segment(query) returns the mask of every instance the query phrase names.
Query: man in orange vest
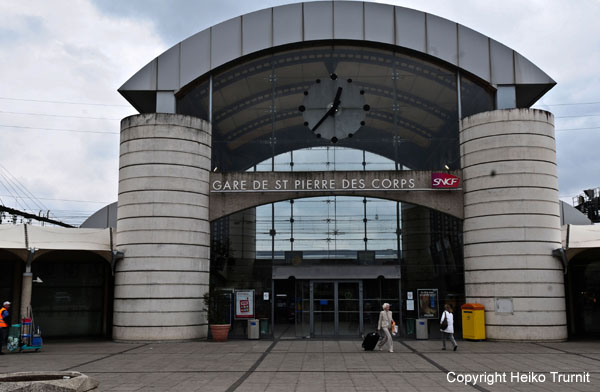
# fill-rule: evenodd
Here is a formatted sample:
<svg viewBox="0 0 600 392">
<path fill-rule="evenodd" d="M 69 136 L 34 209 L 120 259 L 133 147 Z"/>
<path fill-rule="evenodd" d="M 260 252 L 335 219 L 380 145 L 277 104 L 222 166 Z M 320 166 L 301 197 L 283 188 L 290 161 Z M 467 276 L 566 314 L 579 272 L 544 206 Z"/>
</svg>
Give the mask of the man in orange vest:
<svg viewBox="0 0 600 392">
<path fill-rule="evenodd" d="M 10 316 L 9 312 L 11 305 L 9 301 L 5 301 L 2 308 L 0 310 L 0 355 L 5 354 L 2 352 L 2 348 L 7 338 L 8 334 L 9 320 Z"/>
</svg>

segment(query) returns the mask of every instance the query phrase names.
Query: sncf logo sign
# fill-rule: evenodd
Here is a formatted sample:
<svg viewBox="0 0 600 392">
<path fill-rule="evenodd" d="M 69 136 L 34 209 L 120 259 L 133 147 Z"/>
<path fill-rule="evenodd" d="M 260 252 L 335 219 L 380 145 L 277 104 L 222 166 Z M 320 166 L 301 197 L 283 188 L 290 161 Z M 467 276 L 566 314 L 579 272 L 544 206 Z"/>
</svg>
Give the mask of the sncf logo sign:
<svg viewBox="0 0 600 392">
<path fill-rule="evenodd" d="M 456 176 L 450 174 L 444 173 L 432 173 L 432 188 L 458 188 L 460 183 L 460 178 Z"/>
</svg>

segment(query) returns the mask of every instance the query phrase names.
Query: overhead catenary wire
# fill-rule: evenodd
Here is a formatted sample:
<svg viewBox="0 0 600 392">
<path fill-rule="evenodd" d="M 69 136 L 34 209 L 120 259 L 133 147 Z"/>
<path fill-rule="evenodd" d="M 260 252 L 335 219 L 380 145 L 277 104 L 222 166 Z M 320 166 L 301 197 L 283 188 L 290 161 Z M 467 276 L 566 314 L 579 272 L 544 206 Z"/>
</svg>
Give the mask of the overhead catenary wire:
<svg viewBox="0 0 600 392">
<path fill-rule="evenodd" d="M 0 198 L 0 205 L 5 205 L 4 201 Z M 5 185 L 0 180 L 0 185 L 2 185 L 2 187 L 6 189 Z M 4 197 L 13 197 L 10 195 L 1 195 Z"/>
<path fill-rule="evenodd" d="M 596 126 L 598 127 L 591 127 L 575 128 L 571 128 L 555 129 L 555 132 L 574 131 L 591 130 L 600 129 L 600 126 Z"/>
<path fill-rule="evenodd" d="M 82 200 L 64 199 L 52 198 L 48 198 L 38 197 L 37 199 L 41 200 L 60 201 L 71 202 L 88 203 L 107 204 L 111 203 L 113 202 L 106 201 L 102 201 Z M 0 195 L 1 196 L 8 196 L 10 197 L 12 195 Z"/>
<path fill-rule="evenodd" d="M 0 97 L 0 100 L 24 101 L 29 102 L 60 104 L 75 105 L 94 106 L 120 107 L 131 108 L 131 105 L 119 104 L 96 103 L 82 102 L 60 101 L 51 100 L 29 99 L 22 98 L 4 97 Z"/>
<path fill-rule="evenodd" d="M 23 112 L 3 111 L 0 110 L 0 114 L 24 115 L 31 116 L 40 116 L 51 117 L 68 118 L 83 119 L 98 120 L 102 120 L 119 121 L 122 120 L 118 118 L 96 117 L 83 116 L 67 115 L 54 114 L 40 113 Z"/>
<path fill-rule="evenodd" d="M 0 171 L 0 177 L 4 178 L 4 182 L 3 180 L 2 182 L 0 178 L 0 183 L 2 184 L 9 194 L 11 194 L 14 199 L 16 204 L 18 205 L 20 209 L 33 211 L 33 209 L 30 209 L 26 204 L 24 200 L 23 202 L 24 204 L 21 203 L 18 198 L 13 195 L 18 194 L 11 183 L 8 180 L 5 176 L 3 172 Z M 9 190 L 9 185 L 13 190 L 14 191 Z"/>
<path fill-rule="evenodd" d="M 28 197 L 38 209 L 44 210 L 48 209 L 41 201 L 37 200 L 35 196 L 7 169 L 2 165 L 0 165 L 0 169 L 4 171 L 8 177 L 16 186 L 17 190 Z"/>
<path fill-rule="evenodd" d="M 591 102 L 587 102 L 571 103 L 554 103 L 550 104 L 542 103 L 536 103 L 536 105 L 543 106 L 570 106 L 585 105 L 589 105 L 600 104 L 600 101 L 595 101 Z"/>
<path fill-rule="evenodd" d="M 44 205 L 44 203 L 37 199 L 34 194 L 27 189 L 7 168 L 0 164 L 0 174 L 10 183 L 11 187 L 16 188 L 16 196 L 13 196 L 18 204 L 18 199 L 21 199 L 26 206 L 25 210 L 29 209 L 29 210 L 33 212 L 38 211 L 41 213 L 41 211 L 47 211 L 49 217 L 50 213 L 50 209 Z M 26 199 L 30 199 L 36 208 L 31 208 L 29 204 L 26 201 Z M 52 216 L 56 218 L 56 217 L 52 212 Z"/>
<path fill-rule="evenodd" d="M 53 218 L 58 221 L 78 226 L 90 216 L 97 211 L 97 208 L 92 207 L 92 209 L 71 209 L 67 208 L 59 209 L 52 209 L 44 208 L 45 211 L 49 211 Z M 28 196 L 22 193 L 17 195 L 11 194 L 6 194 L 2 193 L 0 197 L 7 197 L 15 199 L 20 209 L 25 212 L 26 208 L 22 207 L 22 203 L 18 203 L 19 200 L 27 199 L 31 199 L 69 202 L 70 203 L 99 204 L 106 205 L 112 203 L 107 201 L 87 200 L 59 199 L 60 198 L 38 198 L 32 195 Z M 36 213 L 39 211 L 31 210 L 32 213 Z M 5 205 L 3 200 L 0 200 L 3 206 Z M 1 180 L 0 185 L 5 185 Z"/>
<path fill-rule="evenodd" d="M 88 131 L 73 129 L 52 128 L 36 127 L 22 126 L 10 125 L 0 124 L 0 127 L 7 128 L 23 129 L 32 130 L 41 130 L 59 132 L 65 132 L 86 133 L 109 134 L 114 134 L 118 135 L 120 132 L 102 131 Z"/>
<path fill-rule="evenodd" d="M 0 169 L 1 169 L 14 181 L 17 186 L 25 195 L 29 195 L 31 197 L 29 197 L 36 206 L 37 207 L 41 210 L 48 210 L 48 208 L 40 201 L 13 175 L 12 174 L 7 168 L 0 164 Z"/>
</svg>

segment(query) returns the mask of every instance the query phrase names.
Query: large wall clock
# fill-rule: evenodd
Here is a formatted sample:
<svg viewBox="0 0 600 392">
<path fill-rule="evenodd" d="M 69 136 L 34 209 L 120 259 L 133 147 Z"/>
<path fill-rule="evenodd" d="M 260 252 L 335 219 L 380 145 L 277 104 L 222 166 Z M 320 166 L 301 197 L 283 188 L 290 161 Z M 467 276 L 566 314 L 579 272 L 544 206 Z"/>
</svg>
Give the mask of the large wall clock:
<svg viewBox="0 0 600 392">
<path fill-rule="evenodd" d="M 316 80 L 314 85 L 304 92 L 303 104 L 299 108 L 303 115 L 304 125 L 310 128 L 317 137 L 327 139 L 334 143 L 342 139 L 352 136 L 363 125 L 366 113 L 371 108 L 365 104 L 364 90 L 352 83 L 352 79 L 343 79 L 332 73 L 329 77 Z"/>
</svg>

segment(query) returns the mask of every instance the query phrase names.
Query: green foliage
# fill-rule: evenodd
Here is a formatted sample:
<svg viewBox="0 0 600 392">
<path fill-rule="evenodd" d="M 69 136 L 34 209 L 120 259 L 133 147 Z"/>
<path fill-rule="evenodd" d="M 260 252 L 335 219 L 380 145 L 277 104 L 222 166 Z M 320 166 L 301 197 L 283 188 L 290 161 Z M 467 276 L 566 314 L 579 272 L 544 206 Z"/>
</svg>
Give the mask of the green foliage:
<svg viewBox="0 0 600 392">
<path fill-rule="evenodd" d="M 204 301 L 207 311 L 209 324 L 228 324 L 227 317 L 231 304 L 231 297 L 230 293 L 220 290 L 210 289 L 204 296 Z"/>
</svg>

